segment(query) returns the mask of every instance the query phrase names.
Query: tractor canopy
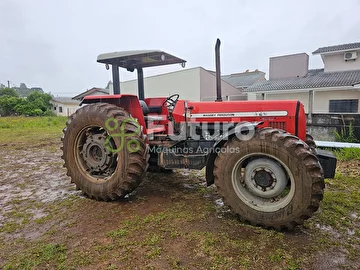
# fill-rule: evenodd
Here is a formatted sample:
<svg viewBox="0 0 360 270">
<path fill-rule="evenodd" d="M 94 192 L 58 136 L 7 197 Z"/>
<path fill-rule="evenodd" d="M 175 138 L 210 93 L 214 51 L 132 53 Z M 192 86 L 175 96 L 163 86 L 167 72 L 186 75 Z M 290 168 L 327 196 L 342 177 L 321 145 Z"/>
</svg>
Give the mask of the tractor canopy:
<svg viewBox="0 0 360 270">
<path fill-rule="evenodd" d="M 186 61 L 165 52 L 158 50 L 133 50 L 131 51 L 125 51 L 108 53 L 100 54 L 97 59 L 97 62 L 112 65 L 116 65 L 126 69 L 132 71 L 137 68 L 142 68 L 173 64 L 179 63 L 183 65 L 187 62 Z"/>
<path fill-rule="evenodd" d="M 145 97 L 144 92 L 144 87 L 143 68 L 159 66 L 179 63 L 184 68 L 186 61 L 180 58 L 174 56 L 165 52 L 158 50 L 134 50 L 132 51 L 125 51 L 108 53 L 100 54 L 97 58 L 97 62 L 107 64 L 106 68 L 108 69 L 110 64 L 112 67 L 112 74 L 113 80 L 114 94 L 120 94 L 119 66 L 120 67 L 124 68 L 131 72 L 133 72 L 136 68 L 138 77 L 138 96 L 140 100 L 144 100 Z"/>
</svg>

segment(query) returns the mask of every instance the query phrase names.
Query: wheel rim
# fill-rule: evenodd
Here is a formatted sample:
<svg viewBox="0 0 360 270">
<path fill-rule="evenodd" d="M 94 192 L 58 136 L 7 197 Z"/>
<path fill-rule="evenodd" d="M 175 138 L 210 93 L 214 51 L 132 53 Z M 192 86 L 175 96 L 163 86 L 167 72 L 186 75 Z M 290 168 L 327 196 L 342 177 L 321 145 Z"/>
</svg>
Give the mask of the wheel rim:
<svg viewBox="0 0 360 270">
<path fill-rule="evenodd" d="M 293 175 L 288 167 L 280 160 L 273 156 L 260 153 L 252 153 L 254 154 L 247 155 L 238 160 L 232 171 L 232 185 L 236 194 L 245 204 L 254 209 L 263 212 L 272 212 L 280 210 L 290 203 L 295 193 L 295 184 Z"/>
<path fill-rule="evenodd" d="M 108 133 L 104 128 L 96 126 L 88 126 L 80 131 L 77 136 L 74 149 L 75 161 L 80 168 L 93 180 L 97 182 L 105 182 L 115 171 L 117 163 L 117 154 L 111 149 L 116 149 L 116 145 L 113 139 L 107 140 L 110 135 Z"/>
</svg>

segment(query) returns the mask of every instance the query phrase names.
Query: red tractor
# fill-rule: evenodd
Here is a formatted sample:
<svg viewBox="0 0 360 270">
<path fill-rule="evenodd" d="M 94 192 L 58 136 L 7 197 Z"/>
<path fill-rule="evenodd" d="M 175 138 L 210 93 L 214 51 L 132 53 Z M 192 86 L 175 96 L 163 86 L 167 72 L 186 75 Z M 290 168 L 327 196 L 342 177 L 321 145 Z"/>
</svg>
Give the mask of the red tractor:
<svg viewBox="0 0 360 270">
<path fill-rule="evenodd" d="M 255 225 L 280 229 L 291 229 L 310 217 L 319 208 L 319 204 L 323 197 L 324 179 L 334 177 L 336 160 L 330 153 L 317 151 L 314 142 L 306 133 L 306 117 L 302 103 L 296 100 L 268 101 L 221 101 L 220 55 L 220 40 L 215 46 L 216 58 L 217 100 L 213 102 L 198 102 L 179 99 L 178 94 L 167 97 L 145 98 L 144 89 L 143 68 L 179 63 L 184 65 L 185 61 L 162 51 L 134 51 L 118 52 L 99 55 L 97 61 L 105 64 L 108 69 L 111 64 L 115 94 L 100 96 L 86 96 L 81 104 L 89 104 L 78 109 L 68 120 L 64 130 L 63 145 L 63 156 L 68 176 L 85 195 L 96 200 L 115 200 L 123 197 L 132 192 L 144 178 L 148 168 L 163 169 L 186 168 L 199 170 L 205 167 L 207 185 L 215 184 L 224 200 L 241 219 Z M 119 67 L 132 71 L 137 70 L 138 80 L 138 95 L 120 94 Z"/>
</svg>

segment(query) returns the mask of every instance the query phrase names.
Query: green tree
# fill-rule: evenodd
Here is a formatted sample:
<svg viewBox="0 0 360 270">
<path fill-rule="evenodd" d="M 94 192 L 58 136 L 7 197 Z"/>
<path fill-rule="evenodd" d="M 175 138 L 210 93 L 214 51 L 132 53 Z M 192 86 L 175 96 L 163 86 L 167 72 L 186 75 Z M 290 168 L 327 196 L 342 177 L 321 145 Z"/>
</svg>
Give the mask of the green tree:
<svg viewBox="0 0 360 270">
<path fill-rule="evenodd" d="M 45 94 L 37 92 L 33 92 L 27 97 L 27 101 L 33 104 L 35 107 L 40 109 L 45 112 L 46 110 L 51 109 L 51 105 L 50 102 L 51 98 L 52 98 L 50 94 Z"/>
<path fill-rule="evenodd" d="M 2 116 L 6 116 L 15 115 L 16 113 L 15 107 L 22 102 L 23 102 L 23 99 L 18 97 L 3 95 L 4 96 L 0 96 L 0 115 Z"/>
<path fill-rule="evenodd" d="M 52 115 L 50 102 L 51 98 L 51 95 L 37 92 L 33 92 L 26 98 L 22 98 L 14 96 L 8 95 L 8 94 L 0 96 L 0 113 L 2 116 L 17 115 L 37 116 L 48 115 Z M 11 90 L 4 93 L 12 94 Z"/>
<path fill-rule="evenodd" d="M 4 89 L 0 89 L 0 96 L 7 96 L 18 97 L 18 93 L 12 88 L 2 88 Z"/>
</svg>

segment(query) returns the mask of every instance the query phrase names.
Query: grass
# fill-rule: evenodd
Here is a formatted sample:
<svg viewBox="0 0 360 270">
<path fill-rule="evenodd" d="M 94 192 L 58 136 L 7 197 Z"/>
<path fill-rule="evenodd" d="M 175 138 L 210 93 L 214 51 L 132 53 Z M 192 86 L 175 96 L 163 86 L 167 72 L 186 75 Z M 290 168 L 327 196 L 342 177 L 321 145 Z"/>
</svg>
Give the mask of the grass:
<svg viewBox="0 0 360 270">
<path fill-rule="evenodd" d="M 46 267 L 44 268 L 50 269 L 56 266 L 56 269 L 66 269 L 65 264 L 67 258 L 66 254 L 67 248 L 61 244 L 57 244 L 49 243 L 46 244 L 42 243 L 36 243 L 31 252 L 28 251 L 20 255 L 22 261 L 16 262 L 10 262 L 5 265 L 3 269 L 5 270 L 16 269 L 34 269 L 41 266 Z"/>
<path fill-rule="evenodd" d="M 321 250 L 343 250 L 349 260 L 356 258 L 355 254 L 358 254 L 358 250 L 360 245 L 360 220 L 359 216 L 360 202 L 360 194 L 359 190 L 360 186 L 360 179 L 355 177 L 347 176 L 338 173 L 335 179 L 326 179 L 326 190 L 324 194 L 324 198 L 321 204 L 321 210 L 316 213 L 314 217 L 305 223 L 305 227 L 313 231 L 317 231 L 318 235 L 314 236 L 315 242 L 317 242 Z"/>
<path fill-rule="evenodd" d="M 66 123 L 67 117 L 22 117 L 0 117 L 0 144 L 9 143 L 43 143 L 51 139 L 60 138 L 62 128 L 64 128 Z"/>
<path fill-rule="evenodd" d="M 334 151 L 336 158 L 341 161 L 347 161 L 356 159 L 360 160 L 360 148 L 357 148 L 352 147 L 348 148 L 342 148 Z"/>
<path fill-rule="evenodd" d="M 49 117 L 28 117 L 20 116 L 18 117 L 0 117 L 0 129 L 9 129 L 13 130 L 20 129 L 34 129 L 52 127 L 63 127 L 67 119 L 67 117 L 55 117 L 57 116 Z"/>
</svg>

